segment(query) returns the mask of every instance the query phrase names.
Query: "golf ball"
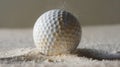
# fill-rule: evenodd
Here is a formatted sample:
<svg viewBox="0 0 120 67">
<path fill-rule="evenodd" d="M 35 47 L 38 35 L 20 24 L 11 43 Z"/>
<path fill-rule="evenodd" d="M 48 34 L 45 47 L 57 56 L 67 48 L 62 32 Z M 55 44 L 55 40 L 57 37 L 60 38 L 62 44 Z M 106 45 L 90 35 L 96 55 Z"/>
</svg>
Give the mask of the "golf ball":
<svg viewBox="0 0 120 67">
<path fill-rule="evenodd" d="M 70 53 L 70 52 L 74 51 L 79 44 L 81 37 L 81 29 L 80 24 L 76 18 L 70 13 L 64 10 L 58 9 L 53 9 L 55 10 L 51 10 L 46 12 L 39 17 L 36 22 L 34 26 L 33 33 L 33 38 L 36 46 L 39 50 L 42 53 L 46 55 L 57 55 L 66 53 Z"/>
</svg>

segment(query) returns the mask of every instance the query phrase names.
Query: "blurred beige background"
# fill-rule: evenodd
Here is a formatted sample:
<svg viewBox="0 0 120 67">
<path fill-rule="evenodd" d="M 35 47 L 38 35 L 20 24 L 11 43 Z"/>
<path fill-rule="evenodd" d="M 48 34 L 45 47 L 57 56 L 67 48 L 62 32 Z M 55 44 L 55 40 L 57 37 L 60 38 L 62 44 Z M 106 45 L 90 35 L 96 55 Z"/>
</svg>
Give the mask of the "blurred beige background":
<svg viewBox="0 0 120 67">
<path fill-rule="evenodd" d="M 34 24 L 38 17 L 43 13 L 48 10 L 53 9 L 57 9 L 59 8 L 67 10 L 72 13 L 78 18 L 82 25 L 96 25 L 113 24 L 119 24 L 120 22 L 120 0 L 0 0 L 0 28 L 26 28 L 33 27 Z"/>
</svg>

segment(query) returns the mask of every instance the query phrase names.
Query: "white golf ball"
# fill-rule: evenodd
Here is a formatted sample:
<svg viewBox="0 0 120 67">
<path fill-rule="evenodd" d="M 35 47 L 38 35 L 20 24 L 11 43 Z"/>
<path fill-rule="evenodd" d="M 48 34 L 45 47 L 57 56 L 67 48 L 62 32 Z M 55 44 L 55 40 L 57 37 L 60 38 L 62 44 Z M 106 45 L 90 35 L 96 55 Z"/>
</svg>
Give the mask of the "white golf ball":
<svg viewBox="0 0 120 67">
<path fill-rule="evenodd" d="M 66 11 L 59 9 L 53 9 L 55 10 L 51 10 L 46 12 L 39 17 L 34 26 L 33 32 L 33 36 L 36 47 L 38 48 L 40 52 L 46 55 L 57 55 L 65 53 L 69 53 L 73 51 L 79 44 L 81 37 L 81 29 L 80 24 L 76 18 L 70 13 Z"/>
</svg>

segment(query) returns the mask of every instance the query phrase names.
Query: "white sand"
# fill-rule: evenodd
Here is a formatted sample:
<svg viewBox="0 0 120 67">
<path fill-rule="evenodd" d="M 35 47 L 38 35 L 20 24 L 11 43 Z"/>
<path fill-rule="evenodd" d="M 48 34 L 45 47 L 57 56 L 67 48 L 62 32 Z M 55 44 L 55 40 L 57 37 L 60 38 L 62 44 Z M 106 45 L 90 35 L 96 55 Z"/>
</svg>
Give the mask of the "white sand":
<svg viewBox="0 0 120 67">
<path fill-rule="evenodd" d="M 109 52 L 120 51 L 120 33 L 120 25 L 112 25 L 108 26 L 95 26 L 83 27 L 82 39 L 80 45 L 79 44 L 78 48 L 83 49 L 92 49 L 108 51 Z M 75 55 L 63 55 L 62 57 L 60 56 L 54 57 L 50 57 L 50 59 L 47 59 L 40 62 L 30 61 L 11 61 L 7 60 L 3 62 L 1 59 L 0 63 L 0 67 L 14 66 L 15 67 L 23 66 L 26 67 L 35 67 L 41 66 L 49 67 L 53 66 L 51 67 L 74 67 L 72 66 L 79 67 L 112 67 L 119 67 L 120 65 L 120 61 L 118 60 L 101 60 L 93 60 L 89 58 L 81 57 L 79 57 Z M 0 29 L 0 58 L 10 57 L 23 55 L 30 51 L 31 49 L 35 48 L 32 38 L 32 29 Z"/>
</svg>

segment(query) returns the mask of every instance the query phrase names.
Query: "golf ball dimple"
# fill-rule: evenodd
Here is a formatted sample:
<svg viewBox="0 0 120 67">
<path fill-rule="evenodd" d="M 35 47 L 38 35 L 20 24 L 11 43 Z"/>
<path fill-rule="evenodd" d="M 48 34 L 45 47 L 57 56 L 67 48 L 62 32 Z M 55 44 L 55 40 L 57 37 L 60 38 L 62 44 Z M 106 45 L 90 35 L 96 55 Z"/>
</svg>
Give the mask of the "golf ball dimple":
<svg viewBox="0 0 120 67">
<path fill-rule="evenodd" d="M 70 13 L 64 10 L 58 9 L 53 9 L 55 10 L 51 10 L 46 12 L 39 17 L 34 26 L 33 32 L 33 36 L 36 47 L 38 48 L 40 52 L 46 55 L 57 55 L 65 53 L 69 53 L 73 51 L 79 44 L 81 37 L 81 29 L 80 24 L 76 18 Z"/>
</svg>

